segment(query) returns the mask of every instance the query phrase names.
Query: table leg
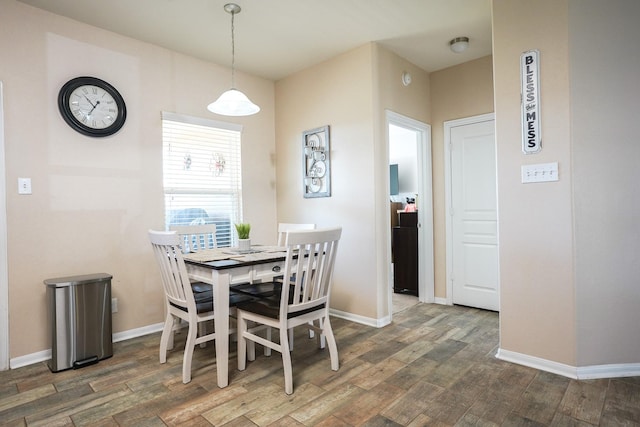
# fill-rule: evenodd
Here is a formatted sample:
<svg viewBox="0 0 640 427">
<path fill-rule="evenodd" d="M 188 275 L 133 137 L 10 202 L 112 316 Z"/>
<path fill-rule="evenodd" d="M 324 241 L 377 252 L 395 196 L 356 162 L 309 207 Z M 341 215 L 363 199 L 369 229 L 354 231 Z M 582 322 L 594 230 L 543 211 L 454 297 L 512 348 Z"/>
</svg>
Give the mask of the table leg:
<svg viewBox="0 0 640 427">
<path fill-rule="evenodd" d="M 222 388 L 227 386 L 229 382 L 228 376 L 229 356 L 229 274 L 223 271 L 213 270 L 214 312 L 216 336 L 215 342 L 216 356 L 216 367 L 218 387 Z"/>
</svg>

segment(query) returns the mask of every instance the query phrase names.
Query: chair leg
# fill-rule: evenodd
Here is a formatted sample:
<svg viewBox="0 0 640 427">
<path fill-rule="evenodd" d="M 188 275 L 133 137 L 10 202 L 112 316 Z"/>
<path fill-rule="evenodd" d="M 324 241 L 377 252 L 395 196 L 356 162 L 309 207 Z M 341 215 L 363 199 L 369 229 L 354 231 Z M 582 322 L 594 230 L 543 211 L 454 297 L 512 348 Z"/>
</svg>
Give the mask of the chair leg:
<svg viewBox="0 0 640 427">
<path fill-rule="evenodd" d="M 168 349 L 173 347 L 173 331 L 174 319 L 171 314 L 167 314 L 161 336 L 159 354 L 160 364 L 166 363 L 167 353 Z"/>
<path fill-rule="evenodd" d="M 195 342 L 197 337 L 197 333 L 198 325 L 194 325 L 198 322 L 192 321 L 194 322 L 189 322 L 188 332 L 183 358 L 183 383 L 189 383 L 191 380 L 191 364 L 195 346 Z"/>
<path fill-rule="evenodd" d="M 293 351 L 294 339 L 294 328 L 290 328 L 288 331 L 289 341 L 289 351 Z"/>
<path fill-rule="evenodd" d="M 324 349 L 326 344 L 325 335 L 323 334 L 318 334 L 317 339 L 317 343 L 319 348 Z M 323 329 L 323 319 L 318 319 L 318 324 L 319 328 Z"/>
<path fill-rule="evenodd" d="M 198 327 L 198 335 L 201 336 L 205 336 L 207 333 L 207 327 L 206 322 L 199 322 Z M 207 342 L 203 342 L 199 344 L 200 348 L 205 348 L 207 344 L 205 343 Z"/>
<path fill-rule="evenodd" d="M 255 359 L 255 342 L 252 340 L 246 340 L 245 343 L 247 350 L 247 360 L 250 361 L 254 361 Z"/>
<path fill-rule="evenodd" d="M 269 325 L 266 329 L 265 335 L 267 340 L 270 341 L 272 341 L 272 329 Z M 264 346 L 264 350 L 263 351 L 265 356 L 269 357 L 270 356 L 271 356 L 272 349 L 270 347 Z"/>
<path fill-rule="evenodd" d="M 290 351 L 290 347 L 288 341 L 288 337 L 289 331 L 281 328 L 280 333 L 280 341 L 285 383 L 285 393 L 289 395 L 293 393 L 292 368 L 292 364 Z"/>
<path fill-rule="evenodd" d="M 238 370 L 242 371 L 246 369 L 247 347 L 247 339 L 244 335 L 247 331 L 247 322 L 239 312 L 237 318 L 237 356 Z M 255 346 L 252 351 L 255 358 Z"/>
<path fill-rule="evenodd" d="M 330 356 L 331 364 L 331 369 L 335 371 L 339 370 L 339 360 L 337 346 L 330 322 L 328 318 L 320 320 L 323 328 L 322 336 L 326 338 L 328 344 Z"/>
</svg>

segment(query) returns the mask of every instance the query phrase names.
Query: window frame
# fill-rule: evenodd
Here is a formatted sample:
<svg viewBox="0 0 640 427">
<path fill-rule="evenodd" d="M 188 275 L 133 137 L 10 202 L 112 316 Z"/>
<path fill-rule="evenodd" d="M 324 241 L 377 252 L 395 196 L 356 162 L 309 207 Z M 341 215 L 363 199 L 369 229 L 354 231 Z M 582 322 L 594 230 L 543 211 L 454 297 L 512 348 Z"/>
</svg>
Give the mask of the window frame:
<svg viewBox="0 0 640 427">
<path fill-rule="evenodd" d="M 165 229 L 169 230 L 172 225 L 188 225 L 192 223 L 214 223 L 218 226 L 217 237 L 219 247 L 237 246 L 237 237 L 233 224 L 242 222 L 242 199 L 243 195 L 242 182 L 242 125 L 224 122 L 168 112 L 162 112 L 162 162 Z M 183 170 L 191 170 L 191 151 L 194 151 L 194 162 L 198 161 L 198 169 L 194 166 L 193 176 L 181 175 L 176 156 L 171 157 L 167 154 L 173 149 L 172 145 L 180 147 L 175 151 L 179 153 L 187 152 L 189 157 L 187 166 L 185 156 Z M 219 173 L 226 175 L 216 182 L 218 174 L 213 160 L 217 154 L 216 150 L 222 151 L 229 157 L 223 161 L 223 171 Z M 211 180 L 203 181 L 205 170 L 202 165 L 208 160 Z M 201 187 L 197 187 L 192 191 L 184 185 L 190 185 L 190 179 L 195 183 L 205 183 Z M 194 132 L 193 147 L 188 146 L 190 132 Z M 180 136 L 180 130 L 175 130 L 184 125 L 194 128 L 184 128 L 185 134 Z M 205 146 L 209 140 L 212 145 L 211 151 Z M 196 221 L 190 222 L 191 215 L 197 217 Z M 215 135 L 220 130 L 220 139 Z M 203 132 L 201 127 L 207 128 Z M 230 145 L 224 147 L 225 142 Z"/>
</svg>

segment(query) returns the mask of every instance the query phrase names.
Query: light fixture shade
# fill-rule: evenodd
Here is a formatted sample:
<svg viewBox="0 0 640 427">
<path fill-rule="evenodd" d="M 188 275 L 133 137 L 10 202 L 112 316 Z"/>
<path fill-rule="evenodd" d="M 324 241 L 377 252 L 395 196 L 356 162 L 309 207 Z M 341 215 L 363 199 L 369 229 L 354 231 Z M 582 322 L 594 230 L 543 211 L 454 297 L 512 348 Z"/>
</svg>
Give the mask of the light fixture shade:
<svg viewBox="0 0 640 427">
<path fill-rule="evenodd" d="M 455 53 L 461 53 L 465 51 L 468 47 L 469 43 L 469 38 L 467 37 L 456 37 L 450 41 L 450 49 Z"/>
<path fill-rule="evenodd" d="M 208 105 L 208 110 L 216 114 L 228 116 L 246 116 L 255 114 L 260 111 L 260 107 L 256 105 L 248 99 L 248 97 L 241 92 L 235 89 L 231 89 L 220 95 L 220 96 L 216 101 Z"/>
</svg>

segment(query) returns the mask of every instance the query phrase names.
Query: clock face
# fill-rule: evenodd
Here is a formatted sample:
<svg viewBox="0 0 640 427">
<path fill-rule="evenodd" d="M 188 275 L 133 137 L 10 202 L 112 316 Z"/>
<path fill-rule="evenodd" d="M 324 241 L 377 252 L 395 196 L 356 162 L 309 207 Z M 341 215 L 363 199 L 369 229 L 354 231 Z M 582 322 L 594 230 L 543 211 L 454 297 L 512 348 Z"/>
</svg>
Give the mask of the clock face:
<svg viewBox="0 0 640 427">
<path fill-rule="evenodd" d="M 100 137 L 111 135 L 118 131 L 123 126 L 126 119 L 126 108 L 123 98 L 113 86 L 99 79 L 91 77 L 81 77 L 71 80 L 64 85 L 60 91 L 58 101 L 60 111 L 64 119 L 73 129 L 87 136 Z"/>
</svg>

